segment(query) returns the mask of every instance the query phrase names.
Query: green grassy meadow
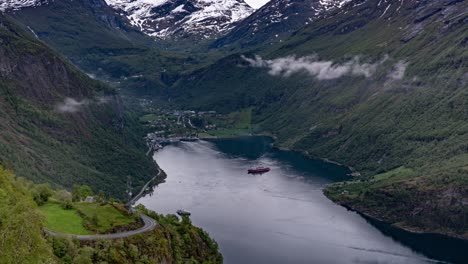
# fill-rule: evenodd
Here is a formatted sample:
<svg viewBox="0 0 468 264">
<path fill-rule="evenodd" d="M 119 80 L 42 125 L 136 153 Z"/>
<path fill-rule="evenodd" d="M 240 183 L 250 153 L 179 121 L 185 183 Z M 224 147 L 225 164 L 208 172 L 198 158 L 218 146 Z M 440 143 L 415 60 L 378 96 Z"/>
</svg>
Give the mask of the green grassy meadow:
<svg viewBox="0 0 468 264">
<path fill-rule="evenodd" d="M 45 226 L 49 229 L 60 233 L 82 235 L 98 233 L 106 233 L 115 228 L 132 225 L 137 223 L 136 217 L 129 215 L 117 209 L 112 205 L 108 204 L 102 205 L 95 203 L 73 203 L 73 209 L 63 209 L 59 203 L 53 202 L 49 202 L 39 207 L 40 211 L 46 216 L 46 222 Z"/>
<path fill-rule="evenodd" d="M 62 233 L 81 235 L 91 234 L 91 232 L 84 227 L 84 220 L 78 213 L 76 209 L 64 210 L 59 203 L 49 202 L 38 208 L 41 212 L 45 214 L 46 218 L 46 222 L 45 226 L 49 229 L 57 232 Z"/>
<path fill-rule="evenodd" d="M 146 123 L 157 120 L 157 119 L 161 117 L 155 114 L 147 114 L 145 115 L 140 117 L 139 119 L 140 123 Z"/>
<path fill-rule="evenodd" d="M 248 135 L 252 133 L 252 108 L 247 108 L 241 110 L 232 112 L 223 117 L 216 117 L 209 119 L 210 123 L 214 123 L 218 128 L 215 130 L 208 131 L 201 136 L 208 137 L 212 136 L 217 137 L 226 138 L 239 136 Z"/>
<path fill-rule="evenodd" d="M 137 220 L 132 216 L 127 214 L 117 209 L 110 204 L 102 205 L 94 203 L 78 203 L 74 205 L 80 213 L 84 215 L 84 218 L 88 219 L 92 219 L 94 216 L 98 221 L 95 223 L 91 223 L 92 228 L 100 233 L 104 233 L 116 227 L 119 227 L 134 224 Z"/>
</svg>

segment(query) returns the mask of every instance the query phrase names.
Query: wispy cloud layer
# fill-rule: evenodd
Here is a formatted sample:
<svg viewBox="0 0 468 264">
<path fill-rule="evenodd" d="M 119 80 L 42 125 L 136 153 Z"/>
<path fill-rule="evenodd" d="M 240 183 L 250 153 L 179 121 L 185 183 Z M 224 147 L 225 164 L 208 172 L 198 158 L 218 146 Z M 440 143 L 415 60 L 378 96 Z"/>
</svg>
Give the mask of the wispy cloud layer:
<svg viewBox="0 0 468 264">
<path fill-rule="evenodd" d="M 79 101 L 73 98 L 67 97 L 64 101 L 57 104 L 55 108 L 57 112 L 64 113 L 74 113 L 80 111 L 86 106 L 92 103 L 99 104 L 103 104 L 107 103 L 112 99 L 108 96 L 100 96 L 93 100 L 87 99 L 86 98 Z"/>
<path fill-rule="evenodd" d="M 72 98 L 67 98 L 64 100 L 65 101 L 58 104 L 57 104 L 56 108 L 58 112 L 67 113 L 72 113 L 77 112 L 83 107 L 88 104 L 89 104 L 89 100 L 85 99 L 78 101 Z"/>
<path fill-rule="evenodd" d="M 257 55 L 252 59 L 242 55 L 242 58 L 249 63 L 251 67 L 265 68 L 269 69 L 269 74 L 276 76 L 282 76 L 287 77 L 297 73 L 306 73 L 320 80 L 327 80 L 336 79 L 348 75 L 369 77 L 373 75 L 377 69 L 377 67 L 385 61 L 387 57 L 380 61 L 375 63 L 363 63 L 359 57 L 355 57 L 347 62 L 341 63 L 335 63 L 331 61 L 318 60 L 317 56 L 310 56 L 302 57 L 290 56 L 269 60 L 265 60 L 261 57 Z"/>
<path fill-rule="evenodd" d="M 401 80 L 404 78 L 406 70 L 408 63 L 404 61 L 401 60 L 394 65 L 392 70 L 387 76 L 389 79 L 394 80 Z"/>
</svg>

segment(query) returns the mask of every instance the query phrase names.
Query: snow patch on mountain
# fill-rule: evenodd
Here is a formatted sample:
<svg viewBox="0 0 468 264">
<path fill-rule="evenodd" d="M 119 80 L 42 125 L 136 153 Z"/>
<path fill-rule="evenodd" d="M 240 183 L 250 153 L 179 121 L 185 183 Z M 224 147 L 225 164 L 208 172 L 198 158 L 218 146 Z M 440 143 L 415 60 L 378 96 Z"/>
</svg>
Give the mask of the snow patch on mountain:
<svg viewBox="0 0 468 264">
<path fill-rule="evenodd" d="M 307 17 L 305 24 L 306 25 L 318 18 L 327 11 L 332 9 L 341 8 L 345 5 L 354 0 L 307 0 L 303 1 L 287 0 L 271 0 L 268 4 L 261 8 L 259 13 L 260 15 L 258 19 L 263 21 L 263 23 L 270 24 L 275 23 L 279 23 L 292 18 L 293 17 Z"/>
<path fill-rule="evenodd" d="M 216 35 L 221 34 L 229 30 L 239 21 L 253 13 L 255 10 L 242 0 L 105 0 L 107 4 L 121 12 L 129 19 L 130 23 L 138 27 L 148 35 L 165 39 L 192 36 L 196 36 L 199 38 L 209 38 Z"/>
<path fill-rule="evenodd" d="M 245 2 L 255 9 L 257 9 L 261 7 L 270 1 L 271 0 L 245 0 Z"/>
<path fill-rule="evenodd" d="M 40 6 L 48 3 L 48 0 L 0 0 L 0 11 L 13 10 L 18 10 L 22 8 Z"/>
<path fill-rule="evenodd" d="M 305 26 L 315 20 L 320 18 L 323 14 L 332 9 L 341 8 L 346 4 L 353 0 L 306 0 L 302 1 L 288 0 L 272 0 L 257 11 L 252 18 L 248 20 L 253 33 L 264 30 L 264 27 L 279 23 L 289 23 L 287 24 L 303 22 L 301 24 Z M 291 20 L 295 21 L 297 22 L 291 22 Z"/>
<path fill-rule="evenodd" d="M 319 2 L 321 6 L 327 10 L 333 8 L 340 8 L 344 6 L 344 5 L 353 0 L 320 0 Z"/>
<path fill-rule="evenodd" d="M 132 24 L 142 29 L 143 29 L 143 25 L 146 19 L 151 17 L 151 9 L 157 7 L 167 2 L 169 0 L 140 0 L 136 1 L 132 0 L 105 0 L 108 5 L 116 9 L 124 11 Z"/>
</svg>

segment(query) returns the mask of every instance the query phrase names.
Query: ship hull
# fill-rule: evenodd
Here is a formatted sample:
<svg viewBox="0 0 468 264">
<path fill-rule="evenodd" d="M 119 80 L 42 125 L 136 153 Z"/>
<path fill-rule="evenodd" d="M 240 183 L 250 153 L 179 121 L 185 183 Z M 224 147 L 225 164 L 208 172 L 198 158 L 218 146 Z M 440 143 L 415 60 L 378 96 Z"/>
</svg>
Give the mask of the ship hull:
<svg viewBox="0 0 468 264">
<path fill-rule="evenodd" d="M 250 169 L 248 170 L 248 174 L 261 174 L 266 173 L 270 171 L 270 168 L 259 168 L 255 169 Z"/>
</svg>

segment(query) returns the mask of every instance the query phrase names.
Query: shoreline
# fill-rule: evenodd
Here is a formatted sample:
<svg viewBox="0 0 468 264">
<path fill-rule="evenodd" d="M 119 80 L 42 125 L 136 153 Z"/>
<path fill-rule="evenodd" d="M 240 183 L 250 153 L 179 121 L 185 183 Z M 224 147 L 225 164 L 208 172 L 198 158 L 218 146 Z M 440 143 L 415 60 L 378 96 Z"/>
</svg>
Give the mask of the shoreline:
<svg viewBox="0 0 468 264">
<path fill-rule="evenodd" d="M 130 208 L 143 196 L 147 194 L 148 188 L 153 192 L 152 188 L 159 185 L 159 184 L 164 183 L 166 178 L 167 178 L 167 174 L 160 167 L 157 163 L 155 159 L 153 157 L 153 160 L 157 167 L 158 171 L 158 173 L 148 181 L 146 183 L 142 188 L 139 193 L 126 203 L 124 204 Z M 155 152 L 151 153 L 154 154 L 154 153 Z M 150 183 L 154 182 L 153 183 L 153 184 Z"/>
<path fill-rule="evenodd" d="M 442 236 L 446 238 L 455 239 L 463 241 L 468 241 L 468 238 L 461 236 L 444 232 L 430 231 L 417 230 L 417 228 L 413 228 L 394 224 L 362 211 L 355 208 L 347 204 L 336 201 L 332 199 L 324 193 L 328 185 L 327 184 L 323 190 L 325 197 L 334 203 L 344 207 L 349 210 L 357 213 L 364 217 L 364 218 L 379 222 L 390 226 L 412 234 L 423 235 L 433 235 Z M 298 153 L 309 159 L 314 159 L 324 161 L 324 162 L 347 168 L 352 173 L 346 174 L 353 179 L 361 176 L 361 173 L 353 167 L 325 158 L 316 157 L 312 155 L 305 151 L 296 150 L 284 147 L 279 147 L 275 145 L 272 147 L 279 150 L 290 151 Z M 269 135 L 258 135 L 261 136 L 267 136 L 271 138 L 276 142 L 276 137 Z"/>
<path fill-rule="evenodd" d="M 446 239 L 451 239 L 458 240 L 462 242 L 468 242 L 468 239 L 461 236 L 454 235 L 446 233 L 434 231 L 426 231 L 418 230 L 414 228 L 402 226 L 395 224 L 389 222 L 372 215 L 361 210 L 359 210 L 347 204 L 335 201 L 329 197 L 324 193 L 327 198 L 333 202 L 345 208 L 350 211 L 355 212 L 363 217 L 367 220 L 370 220 L 404 232 L 415 235 L 439 236 Z"/>
<path fill-rule="evenodd" d="M 414 228 L 397 225 L 384 220 L 370 214 L 357 209 L 347 204 L 336 201 L 332 199 L 324 193 L 328 185 L 324 185 L 326 186 L 322 192 L 327 199 L 338 205 L 342 206 L 348 210 L 358 213 L 366 219 L 370 219 L 373 221 L 379 222 L 380 224 L 384 224 L 400 230 L 406 232 L 417 235 L 434 235 L 441 236 L 445 238 L 454 239 L 464 241 L 468 241 L 468 239 L 463 237 L 452 234 L 442 232 L 432 231 L 426 231 L 418 230 Z M 265 133 L 263 134 L 239 135 L 235 136 L 223 137 L 202 137 L 198 140 L 219 140 L 236 138 L 241 137 L 268 137 L 272 139 L 272 148 L 277 150 L 288 151 L 298 153 L 309 159 L 321 160 L 321 161 L 343 167 L 347 168 L 351 172 L 346 176 L 349 176 L 351 180 L 361 176 L 360 172 L 357 171 L 354 167 L 350 166 L 325 158 L 316 157 L 310 154 L 306 151 L 302 151 L 284 147 L 280 147 L 275 144 L 277 139 L 275 136 Z M 164 175 L 164 177 L 161 182 L 157 182 L 152 186 L 156 186 L 159 184 L 164 182 L 164 179 L 168 176 L 158 167 Z M 156 163 L 158 162 L 154 160 Z"/>
<path fill-rule="evenodd" d="M 349 210 L 353 211 L 361 215 L 365 218 L 371 219 L 378 222 L 386 224 L 390 226 L 412 234 L 425 235 L 436 235 L 446 237 L 444 238 L 456 239 L 464 241 L 468 241 L 468 239 L 461 236 L 456 235 L 442 232 L 417 230 L 416 228 L 412 228 L 393 224 L 378 217 L 369 214 L 352 207 L 349 205 L 335 201 L 328 196 L 324 192 L 328 184 L 323 191 L 324 195 L 331 201 L 334 203 L 344 207 Z M 309 159 L 321 160 L 321 161 L 343 167 L 347 168 L 351 172 L 347 176 L 351 177 L 350 180 L 354 179 L 361 176 L 361 173 L 354 168 L 354 167 L 343 164 L 326 158 L 322 158 L 311 155 L 306 151 L 296 150 L 284 147 L 279 147 L 275 144 L 277 139 L 276 137 L 268 134 L 257 134 L 251 136 L 263 136 L 270 137 L 273 141 L 273 148 L 279 150 L 295 152 L 300 154 Z"/>
<path fill-rule="evenodd" d="M 314 160 L 320 160 L 327 163 L 336 165 L 338 166 L 347 168 L 350 172 L 350 173 L 346 175 L 352 178 L 361 176 L 361 173 L 358 171 L 353 167 L 326 158 L 317 157 L 309 154 L 307 151 L 303 151 L 291 149 L 286 147 L 279 147 L 273 144 L 273 148 L 279 150 L 284 151 L 288 151 L 298 153 L 309 159 Z M 268 135 L 264 135 L 270 137 L 275 140 L 276 139 Z"/>
</svg>

